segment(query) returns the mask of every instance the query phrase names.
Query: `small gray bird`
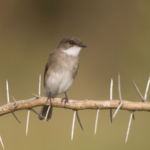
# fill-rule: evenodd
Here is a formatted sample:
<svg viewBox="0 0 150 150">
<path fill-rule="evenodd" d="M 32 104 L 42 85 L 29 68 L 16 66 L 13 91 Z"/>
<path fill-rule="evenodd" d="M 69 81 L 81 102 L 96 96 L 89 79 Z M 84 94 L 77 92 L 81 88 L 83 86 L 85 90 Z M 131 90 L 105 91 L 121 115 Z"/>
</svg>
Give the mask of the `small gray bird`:
<svg viewBox="0 0 150 150">
<path fill-rule="evenodd" d="M 66 93 L 70 88 L 73 83 L 74 80 L 78 70 L 79 64 L 79 58 L 78 56 L 82 48 L 86 47 L 87 46 L 81 43 L 83 42 L 79 39 L 74 37 L 66 37 L 68 38 L 63 38 L 60 42 L 58 46 L 54 51 L 55 52 L 51 53 L 49 57 L 45 67 L 44 80 L 44 95 L 50 99 L 56 97 L 57 95 L 65 93 L 65 98 L 62 99 L 62 101 L 65 100 L 65 103 L 68 102 L 68 98 Z M 43 106 L 40 113 L 45 119 L 45 117 L 49 106 Z M 47 120 L 49 120 L 51 118 L 52 114 L 52 106 L 48 114 Z M 39 119 L 42 120 L 43 118 L 39 116 Z"/>
</svg>

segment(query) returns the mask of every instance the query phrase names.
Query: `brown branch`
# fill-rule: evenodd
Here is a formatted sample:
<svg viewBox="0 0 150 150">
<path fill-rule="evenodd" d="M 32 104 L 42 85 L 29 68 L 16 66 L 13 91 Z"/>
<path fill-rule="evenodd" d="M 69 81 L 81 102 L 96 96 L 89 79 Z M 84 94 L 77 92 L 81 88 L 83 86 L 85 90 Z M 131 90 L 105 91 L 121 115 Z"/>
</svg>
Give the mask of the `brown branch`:
<svg viewBox="0 0 150 150">
<path fill-rule="evenodd" d="M 69 100 L 69 101 L 66 105 L 66 107 L 64 103 L 61 103 L 61 98 L 54 98 L 56 99 L 52 99 L 52 106 L 55 107 L 70 109 L 75 110 L 93 109 L 97 109 L 97 106 L 94 104 L 96 104 L 102 109 L 115 109 L 119 106 L 120 102 L 119 100 L 111 100 L 113 101 L 107 100 Z M 40 98 L 35 99 L 37 98 L 27 100 L 23 100 L 17 101 L 17 105 L 15 108 L 16 103 L 10 103 L 0 106 L 0 116 L 3 115 L 14 112 L 20 110 L 26 109 L 30 109 L 34 107 L 46 105 L 50 105 L 49 100 L 46 104 L 47 98 L 48 97 L 38 97 Z M 121 108 L 121 109 L 125 110 L 134 111 L 150 111 L 150 103 L 146 101 L 147 102 L 134 102 L 123 100 L 123 104 Z"/>
</svg>

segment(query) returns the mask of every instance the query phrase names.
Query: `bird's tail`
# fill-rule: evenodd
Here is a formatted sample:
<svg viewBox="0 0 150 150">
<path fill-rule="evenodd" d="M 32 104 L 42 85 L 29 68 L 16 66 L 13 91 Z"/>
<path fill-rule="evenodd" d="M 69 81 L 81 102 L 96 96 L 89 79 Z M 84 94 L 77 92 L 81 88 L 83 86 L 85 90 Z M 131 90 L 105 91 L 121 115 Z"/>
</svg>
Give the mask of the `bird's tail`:
<svg viewBox="0 0 150 150">
<path fill-rule="evenodd" d="M 50 120 L 52 116 L 52 113 L 53 107 L 50 106 L 50 111 L 49 109 L 48 115 L 47 112 L 49 108 L 49 106 L 42 106 L 40 113 L 45 119 L 46 115 L 47 115 L 47 117 L 46 121 Z M 38 116 L 39 120 L 43 120 L 44 119 L 40 116 Z"/>
</svg>

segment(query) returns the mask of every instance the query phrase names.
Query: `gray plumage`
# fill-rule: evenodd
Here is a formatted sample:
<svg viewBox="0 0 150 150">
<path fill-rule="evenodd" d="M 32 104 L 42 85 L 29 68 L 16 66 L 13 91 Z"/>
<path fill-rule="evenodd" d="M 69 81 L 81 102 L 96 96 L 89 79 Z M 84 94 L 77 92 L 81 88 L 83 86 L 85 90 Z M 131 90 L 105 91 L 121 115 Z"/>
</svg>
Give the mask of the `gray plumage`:
<svg viewBox="0 0 150 150">
<path fill-rule="evenodd" d="M 72 84 L 77 73 L 79 65 L 79 60 L 78 55 L 82 47 L 87 47 L 83 44 L 82 44 L 81 40 L 73 37 L 69 38 L 65 38 L 61 40 L 58 46 L 52 54 L 50 54 L 45 67 L 44 78 L 44 95 L 48 97 L 50 91 L 50 96 L 52 97 L 56 97 L 57 95 L 62 94 L 68 91 Z M 43 106 L 40 113 L 43 117 L 45 117 L 47 112 L 48 106 Z M 48 120 L 51 118 L 52 114 L 52 106 L 49 112 L 47 120 Z M 42 119 L 39 115 L 39 119 L 42 120 L 43 118 Z"/>
</svg>

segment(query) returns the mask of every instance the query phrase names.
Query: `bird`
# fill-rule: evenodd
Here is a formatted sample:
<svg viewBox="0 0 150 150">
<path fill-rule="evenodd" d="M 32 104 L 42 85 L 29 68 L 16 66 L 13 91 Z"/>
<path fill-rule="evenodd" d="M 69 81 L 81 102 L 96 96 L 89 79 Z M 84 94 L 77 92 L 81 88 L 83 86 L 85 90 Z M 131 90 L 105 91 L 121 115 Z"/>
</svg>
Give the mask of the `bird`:
<svg viewBox="0 0 150 150">
<path fill-rule="evenodd" d="M 65 105 L 68 101 L 68 99 L 67 92 L 70 88 L 72 85 L 76 75 L 78 71 L 79 65 L 79 58 L 78 56 L 82 48 L 84 48 L 88 46 L 84 45 L 80 39 L 73 37 L 66 37 L 62 39 L 57 47 L 49 56 L 45 67 L 44 78 L 44 96 L 48 97 L 49 100 L 50 98 L 50 104 L 51 102 L 51 98 L 55 98 L 58 95 L 65 93 L 65 98 L 62 99 L 62 101 L 65 101 Z M 40 113 L 45 119 L 49 106 L 42 106 Z M 50 109 L 47 116 L 47 121 L 51 119 L 53 107 L 50 107 Z M 43 120 L 44 119 L 40 116 L 37 117 L 41 120 Z"/>
</svg>

